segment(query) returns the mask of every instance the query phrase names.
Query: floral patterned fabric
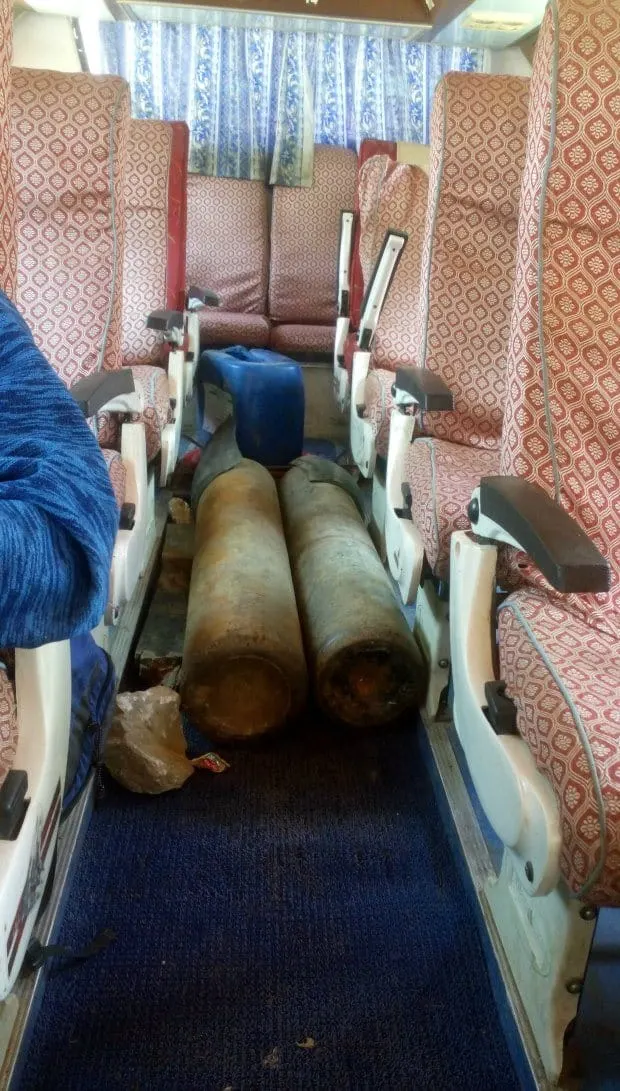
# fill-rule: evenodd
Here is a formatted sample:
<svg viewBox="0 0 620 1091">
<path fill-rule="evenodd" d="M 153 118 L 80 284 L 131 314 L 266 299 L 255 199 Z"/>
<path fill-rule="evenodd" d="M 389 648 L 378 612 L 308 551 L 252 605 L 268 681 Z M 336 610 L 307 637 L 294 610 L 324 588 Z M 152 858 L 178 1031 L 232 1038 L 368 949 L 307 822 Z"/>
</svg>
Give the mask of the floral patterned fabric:
<svg viewBox="0 0 620 1091">
<path fill-rule="evenodd" d="M 389 289 L 378 321 L 372 346 L 372 366 L 394 370 L 399 364 L 413 362 L 415 348 L 414 331 L 418 309 L 421 251 L 426 219 L 428 188 L 428 178 L 425 172 L 417 166 L 389 163 L 381 189 L 378 220 L 380 224 L 406 232 L 408 237 Z"/>
<path fill-rule="evenodd" d="M 113 490 L 119 509 L 121 508 L 125 500 L 126 484 L 126 469 L 119 452 L 113 450 L 103 449 L 102 453 L 108 469 Z"/>
<path fill-rule="evenodd" d="M 620 109 L 616 92 L 620 41 L 620 11 L 616 4 L 598 5 L 588 0 L 555 0 L 542 26 L 532 80 L 527 162 L 523 183 L 515 296 L 508 361 L 506 412 L 501 459 L 502 473 L 517 474 L 541 485 L 578 521 L 609 561 L 613 573 L 611 594 L 563 597 L 565 608 L 618 640 L 620 633 L 620 300 L 617 271 L 620 219 L 618 130 Z M 520 558 L 512 559 L 515 579 L 541 583 L 542 577 L 530 566 L 529 574 L 518 568 Z M 553 113 L 551 98 L 555 79 L 558 90 Z M 543 211 L 539 244 L 539 208 Z M 544 258 L 539 280 L 540 247 Z M 559 33 L 554 35 L 554 15 Z"/>
<path fill-rule="evenodd" d="M 424 171 L 417 167 L 394 162 L 387 156 L 375 156 L 366 161 L 360 173 L 360 261 L 365 282 L 369 281 L 387 231 L 391 228 L 406 232 L 408 236 L 378 321 L 372 346 L 372 356 L 364 393 L 365 405 L 364 416 L 372 422 L 377 454 L 387 458 L 390 418 L 393 402 L 391 391 L 396 367 L 415 363 L 413 335 L 418 301 L 421 248 L 426 218 L 428 180 Z"/>
<path fill-rule="evenodd" d="M 2 664 L 0 662 L 0 788 L 14 764 L 18 740 L 18 728 L 17 713 L 14 688 Z"/>
<path fill-rule="evenodd" d="M 16 304 L 31 328 L 37 344 L 67 386 L 101 368 L 112 370 L 121 366 L 122 260 L 124 245 L 124 195 L 122 182 L 129 117 L 129 88 L 117 77 L 96 77 L 88 75 L 13 69 L 11 87 L 12 152 L 16 185 L 18 261 Z"/>
<path fill-rule="evenodd" d="M 199 312 L 200 338 L 202 347 L 228 347 L 238 344 L 249 347 L 264 347 L 268 344 L 270 333 L 270 323 L 263 315 L 235 313 L 230 313 L 217 308 L 205 308 Z"/>
<path fill-rule="evenodd" d="M 217 292 L 222 311 L 238 314 L 266 315 L 269 235 L 268 218 L 268 191 L 260 182 L 209 178 L 190 173 L 188 180 L 187 267 L 187 282 Z M 208 323 L 212 314 L 202 311 L 201 315 Z"/>
<path fill-rule="evenodd" d="M 0 0 L 0 290 L 10 297 L 14 298 L 17 258 L 15 228 L 15 199 L 10 152 L 10 127 L 8 101 L 10 82 L 10 70 L 12 55 L 12 30 L 13 6 L 10 0 Z"/>
<path fill-rule="evenodd" d="M 359 214 L 360 210 L 359 189 L 362 169 L 367 160 L 374 156 L 384 155 L 393 160 L 397 157 L 397 142 L 379 140 L 368 138 L 362 141 L 359 149 L 358 162 L 358 171 L 354 207 L 356 215 L 352 249 L 352 257 L 350 269 L 350 318 L 352 330 L 358 330 L 364 293 L 364 280 L 359 252 L 360 232 Z"/>
<path fill-rule="evenodd" d="M 393 407 L 392 387 L 395 379 L 394 371 L 378 368 L 370 368 L 365 385 L 365 399 L 364 418 L 370 421 L 374 435 L 376 453 L 382 457 L 387 457 L 389 442 L 390 418 Z"/>
<path fill-rule="evenodd" d="M 449 580 L 450 539 L 453 531 L 469 529 L 467 509 L 473 490 L 479 486 L 481 477 L 499 474 L 499 452 L 473 448 L 418 436 L 409 446 L 404 464 L 405 480 L 411 488 L 413 521 L 422 534 L 428 564 L 438 579 Z"/>
<path fill-rule="evenodd" d="M 145 426 L 147 461 L 154 459 L 161 449 L 161 433 L 171 417 L 170 397 L 167 376 L 162 368 L 145 365 L 131 367 L 135 389 L 139 396 L 141 407 L 140 412 L 130 415 L 130 422 L 143 422 Z M 105 411 L 97 415 L 96 421 L 98 441 L 102 447 L 120 451 L 121 435 L 121 425 L 119 417 Z"/>
<path fill-rule="evenodd" d="M 272 326 L 269 344 L 271 349 L 279 352 L 332 354 L 333 349 L 335 330 L 333 326 L 284 324 Z"/>
<path fill-rule="evenodd" d="M 353 361 L 354 355 L 357 348 L 357 332 L 350 332 L 346 338 L 344 346 L 344 365 L 350 377 L 352 375 Z"/>
<path fill-rule="evenodd" d="M 454 394 L 455 411 L 424 414 L 422 429 L 426 434 L 479 448 L 499 448 L 505 397 L 505 376 L 516 253 L 517 223 L 521 177 L 524 168 L 529 80 L 514 77 L 449 73 L 436 89 L 432 119 L 428 217 L 422 255 L 419 318 L 414 333 L 414 357 L 419 365 L 440 374 Z"/>
<path fill-rule="evenodd" d="M 269 287 L 269 316 L 273 321 L 305 324 L 336 325 L 336 266 L 340 229 L 340 212 L 353 206 L 356 177 L 356 159 L 353 152 L 340 148 L 320 146 L 315 149 L 313 186 L 307 189 L 274 187 L 273 193 Z"/>
<path fill-rule="evenodd" d="M 162 346 L 161 335 L 146 328 L 146 317 L 153 311 L 167 306 L 167 278 L 169 235 L 169 180 L 172 151 L 172 128 L 166 122 L 133 120 L 129 124 L 125 178 L 125 240 L 123 266 L 123 365 L 149 365 L 161 360 Z"/>
<path fill-rule="evenodd" d="M 501 674 L 518 709 L 518 726 L 539 767 L 552 786 L 558 804 L 562 833 L 561 870 L 572 893 L 593 905 L 620 905 L 620 648 L 616 640 L 584 622 L 539 591 L 522 590 L 509 597 L 499 610 L 499 639 Z"/>
<path fill-rule="evenodd" d="M 301 20 L 289 20 L 287 28 L 273 30 L 273 16 L 253 14 L 250 27 L 243 12 L 208 10 L 201 14 L 201 25 L 164 22 L 104 22 L 99 25 L 99 43 L 85 32 L 90 71 L 122 74 L 131 84 L 134 115 L 141 118 L 181 118 L 191 126 L 191 169 L 206 175 L 260 180 L 286 186 L 310 185 L 312 177 L 313 144 L 327 144 L 358 149 L 365 137 L 427 142 L 431 98 L 437 81 L 449 69 L 475 71 L 483 68 L 484 51 L 436 46 L 390 39 L 381 26 L 356 28 L 356 33 L 316 33 L 313 19 L 304 30 Z"/>
</svg>

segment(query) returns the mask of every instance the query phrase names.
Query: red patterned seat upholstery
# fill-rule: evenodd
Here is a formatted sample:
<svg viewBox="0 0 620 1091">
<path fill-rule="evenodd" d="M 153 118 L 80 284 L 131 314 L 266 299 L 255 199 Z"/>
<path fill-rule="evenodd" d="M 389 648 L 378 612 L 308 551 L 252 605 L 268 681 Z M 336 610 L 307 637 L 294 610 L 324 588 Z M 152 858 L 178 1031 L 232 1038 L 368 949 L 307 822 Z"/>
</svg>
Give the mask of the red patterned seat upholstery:
<svg viewBox="0 0 620 1091">
<path fill-rule="evenodd" d="M 198 312 L 202 345 L 219 346 L 223 347 L 239 344 L 251 347 L 264 347 L 268 344 L 270 335 L 270 323 L 264 315 L 223 311 L 219 308 L 206 307 Z"/>
<path fill-rule="evenodd" d="M 161 367 L 143 365 L 131 368 L 134 379 L 134 387 L 140 403 L 140 412 L 130 414 L 130 420 L 143 422 L 145 429 L 147 461 L 152 461 L 157 455 L 160 449 L 162 432 L 169 420 L 170 410 L 170 401 L 168 385 L 165 373 Z M 121 425 L 119 417 L 104 411 L 97 415 L 97 434 L 100 446 L 114 450 L 120 450 L 121 436 Z"/>
<path fill-rule="evenodd" d="M 334 330 L 332 326 L 287 323 L 275 324 L 272 328 L 270 338 L 270 347 L 276 352 L 300 354 L 312 353 L 327 354 L 333 350 Z"/>
<path fill-rule="evenodd" d="M 4 668 L 0 664 L 0 788 L 14 764 L 18 739 L 18 730 L 17 713 L 14 687 Z"/>
<path fill-rule="evenodd" d="M 171 418 L 169 390 L 164 370 L 165 358 L 160 334 L 146 328 L 147 315 L 156 309 L 184 310 L 185 272 L 183 255 L 186 224 L 186 200 L 184 196 L 187 159 L 188 131 L 185 124 L 133 119 L 129 122 L 125 179 L 125 239 L 123 269 L 123 331 L 122 350 L 123 366 L 130 366 L 141 403 L 141 413 L 132 415 L 132 420 L 142 420 L 145 424 L 148 460 L 154 459 L 160 449 L 162 431 Z M 99 436 L 102 443 L 117 445 L 120 440 L 118 423 L 102 413 Z"/>
<path fill-rule="evenodd" d="M 136 371 L 136 384 L 145 410 L 139 417 L 146 425 L 148 455 L 152 458 L 159 451 L 161 428 L 167 421 L 169 394 L 165 371 L 149 367 L 161 350 L 155 338 L 143 328 L 147 312 L 166 299 L 168 170 L 158 191 L 164 219 L 157 233 L 157 202 L 149 186 L 157 188 L 156 168 L 143 138 L 132 151 L 132 164 L 136 164 L 129 204 L 125 175 L 129 130 L 129 88 L 119 78 L 14 69 L 12 76 L 11 104 L 13 157 L 17 191 L 18 275 L 16 301 L 42 351 L 68 386 L 97 370 L 116 370 L 126 361 L 149 365 L 142 376 Z M 99 437 L 103 444 L 117 441 L 119 425 L 101 413 Z M 165 143 L 170 160 L 170 129 L 167 125 L 151 146 L 158 154 Z M 160 284 L 164 285 L 155 305 L 151 296 L 144 311 L 145 284 Z M 140 261 L 140 246 L 149 246 L 148 262 Z"/>
<path fill-rule="evenodd" d="M 440 81 L 435 94 L 431 127 L 431 155 L 428 216 L 423 247 L 420 288 L 421 307 L 412 354 L 418 365 L 439 374 L 454 393 L 454 412 L 425 414 L 422 423 L 424 434 L 484 449 L 499 449 L 505 396 L 505 363 L 509 332 L 516 251 L 517 217 L 525 151 L 529 81 L 523 78 L 451 72 Z"/>
<path fill-rule="evenodd" d="M 427 559 L 438 578 L 447 579 L 450 533 L 467 524 L 465 513 L 472 489 L 483 474 L 497 472 L 505 396 L 505 377 L 516 252 L 520 187 L 525 157 L 529 81 L 513 77 L 450 73 L 438 84 L 433 105 L 428 213 L 422 255 L 419 310 L 410 331 L 409 349 L 413 363 L 439 374 L 454 395 L 454 411 L 422 414 L 418 429 L 429 438 L 418 452 L 406 455 L 406 480 L 411 490 L 413 518 L 422 534 Z M 445 441 L 463 448 L 450 453 Z"/>
<path fill-rule="evenodd" d="M 15 203 L 10 152 L 10 123 L 8 98 L 10 83 L 10 71 L 12 52 L 12 5 L 9 0 L 0 0 L 0 290 L 13 299 L 14 294 L 17 258 L 15 228 Z"/>
<path fill-rule="evenodd" d="M 220 308 L 200 311 L 201 344 L 224 345 L 240 344 L 261 347 L 268 343 L 269 325 L 266 319 L 269 239 L 267 191 L 263 183 L 190 174 L 188 179 L 187 250 L 187 282 L 216 292 L 220 299 Z"/>
<path fill-rule="evenodd" d="M 409 446 L 405 463 L 405 480 L 416 484 L 411 488 L 412 504 L 412 520 L 422 533 L 427 561 L 435 575 L 440 579 L 447 580 L 449 572 L 450 538 L 454 531 L 468 529 L 467 507 L 473 491 L 479 484 L 481 476 L 498 474 L 499 470 L 499 452 L 482 450 L 423 437 L 419 437 Z"/>
<path fill-rule="evenodd" d="M 512 594 L 499 610 L 499 631 L 501 670 L 508 692 L 517 705 L 519 730 L 553 789 L 561 815 L 562 839 L 561 870 L 573 894 L 597 905 L 620 905 L 620 642 L 609 634 L 589 625 L 542 592 L 525 589 Z"/>
<path fill-rule="evenodd" d="M 121 367 L 122 272 L 120 259 L 124 244 L 122 181 L 129 114 L 129 87 L 119 78 L 13 69 L 11 89 L 12 146 L 16 186 L 18 261 L 16 303 L 30 327 L 38 345 L 67 386 L 101 368 L 112 370 Z"/>
<path fill-rule="evenodd" d="M 122 79 L 13 69 L 11 76 L 11 142 L 16 191 L 16 232 L 18 259 L 15 300 L 43 353 L 68 386 L 99 369 L 116 370 L 121 366 L 121 275 L 119 257 L 124 241 L 122 190 L 122 172 L 129 115 L 129 88 Z"/>
<path fill-rule="evenodd" d="M 397 161 L 397 143 L 366 138 L 361 142 L 358 158 L 358 171 L 354 205 L 354 210 L 357 215 L 353 240 L 350 279 L 350 308 L 351 330 L 356 331 L 359 326 L 364 290 L 364 277 L 359 253 L 360 233 L 360 185 L 363 166 L 371 157 L 381 155 L 386 156 L 393 161 Z"/>
<path fill-rule="evenodd" d="M 178 238 L 180 214 L 177 203 L 168 199 L 173 180 L 171 176 L 174 131 L 171 125 L 162 121 L 132 119 L 129 123 L 125 177 L 125 239 L 123 265 L 122 353 L 124 366 L 162 363 L 162 347 L 160 335 L 146 328 L 146 318 L 153 310 L 165 308 L 174 309 L 179 306 L 179 257 L 178 250 L 169 263 L 169 240 Z M 171 223 L 171 213 L 175 214 L 175 224 Z"/>
<path fill-rule="evenodd" d="M 372 422 L 377 454 L 386 458 L 388 450 L 390 414 L 393 404 L 391 391 L 396 367 L 413 363 L 418 305 L 421 251 L 427 210 L 428 177 L 420 167 L 395 162 L 386 156 L 376 156 L 367 160 L 360 174 L 359 194 L 360 206 L 360 231 L 359 254 L 364 282 L 368 283 L 387 230 L 391 228 L 406 232 L 408 238 L 381 311 L 374 337 L 369 372 L 364 389 L 365 417 Z"/>
<path fill-rule="evenodd" d="M 316 145 L 314 155 L 314 174 L 312 187 L 292 187 L 274 186 L 271 231 L 271 254 L 269 278 L 269 317 L 274 322 L 289 325 L 331 327 L 331 336 L 327 351 L 332 351 L 336 312 L 336 257 L 338 250 L 341 211 L 353 206 L 357 167 L 355 154 L 347 149 Z"/>
<path fill-rule="evenodd" d="M 10 122 L 8 108 L 8 97 L 12 51 L 12 5 L 9 0 L 0 0 L 0 290 L 11 297 L 14 291 L 16 267 L 16 250 L 14 228 L 14 195 L 11 175 L 10 146 Z M 4 669 L 0 665 L 0 788 L 14 763 L 18 736 L 18 730 L 14 688 Z"/>
<path fill-rule="evenodd" d="M 119 453 L 115 450 L 104 449 L 102 453 L 108 469 L 112 486 L 119 510 L 125 502 L 126 484 L 127 477 L 126 468 Z"/>
<path fill-rule="evenodd" d="M 517 708 L 519 729 L 557 796 L 563 839 L 561 867 L 571 891 L 596 904 L 620 904 L 620 367 L 620 296 L 617 273 L 620 232 L 620 151 L 618 147 L 617 64 L 620 47 L 620 11 L 615 5 L 597 5 L 588 0 L 558 0 L 545 16 L 535 61 L 527 161 L 523 184 L 514 308 L 507 374 L 507 396 L 501 457 L 501 473 L 519 475 L 543 487 L 582 527 L 611 565 L 612 581 L 608 595 L 562 595 L 552 591 L 532 564 L 524 568 L 521 554 L 508 553 L 503 567 L 510 581 L 532 585 L 509 596 L 500 612 L 499 645 L 501 670 Z"/>
</svg>

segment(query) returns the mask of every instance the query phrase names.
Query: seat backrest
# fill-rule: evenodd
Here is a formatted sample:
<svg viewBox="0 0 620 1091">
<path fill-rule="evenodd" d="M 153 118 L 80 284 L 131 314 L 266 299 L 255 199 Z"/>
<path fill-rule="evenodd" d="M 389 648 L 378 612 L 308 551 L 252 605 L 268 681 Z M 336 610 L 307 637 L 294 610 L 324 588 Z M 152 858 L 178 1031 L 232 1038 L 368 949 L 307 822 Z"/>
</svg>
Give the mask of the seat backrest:
<svg viewBox="0 0 620 1091">
<path fill-rule="evenodd" d="M 515 292 L 507 366 L 507 396 L 501 456 L 501 473 L 519 475 L 539 484 L 580 523 L 612 566 L 612 593 L 595 596 L 562 596 L 562 601 L 589 623 L 620 637 L 620 172 L 618 64 L 620 53 L 620 6 L 584 0 L 551 0 L 541 30 L 533 70 L 526 165 L 523 179 Z M 534 570 L 519 566 L 519 578 L 540 581 Z"/>
<path fill-rule="evenodd" d="M 361 317 L 361 309 L 365 291 L 365 280 L 360 247 L 361 218 L 360 213 L 360 192 L 365 164 L 372 158 L 385 155 L 390 161 L 418 166 L 428 174 L 430 150 L 428 145 L 406 142 L 394 142 L 367 138 L 361 142 L 358 158 L 358 169 L 354 207 L 357 216 L 352 247 L 350 282 L 350 316 L 351 326 L 354 330 L 358 329 Z"/>
<path fill-rule="evenodd" d="M 454 412 L 425 414 L 422 424 L 425 434 L 471 446 L 490 449 L 499 449 L 505 394 L 505 374 L 515 265 L 518 207 L 525 152 L 529 82 L 526 78 L 452 72 L 443 77 L 435 91 L 431 123 L 431 147 L 428 208 L 421 267 L 419 317 L 415 333 L 416 364 L 440 374 L 454 394 Z"/>
<path fill-rule="evenodd" d="M 67 385 L 100 369 L 113 370 L 121 366 L 122 260 L 124 241 L 124 206 L 123 175 L 130 104 L 128 85 L 120 78 L 13 68 L 11 84 L 12 152 L 16 186 L 18 261 L 16 304 L 32 330 L 40 349 Z"/>
<path fill-rule="evenodd" d="M 385 156 L 396 162 L 397 146 L 396 142 L 377 140 L 366 138 L 361 143 L 358 156 L 358 166 L 353 209 L 356 214 L 356 220 L 353 239 L 350 272 L 350 320 L 351 326 L 354 330 L 358 330 L 361 317 L 361 311 L 365 290 L 364 275 L 360 253 L 360 187 L 362 183 L 364 168 L 367 161 L 376 156 Z"/>
<path fill-rule="evenodd" d="M 15 200 L 10 149 L 10 123 L 9 110 L 10 70 L 12 55 L 12 25 L 13 13 L 11 0 L 0 0 L 0 290 L 12 298 L 14 293 L 17 255 L 14 215 L 15 211 Z"/>
<path fill-rule="evenodd" d="M 12 0 L 0 0 L 0 290 L 9 296 L 13 296 L 16 267 L 16 250 L 14 230 L 14 199 L 12 170 L 10 156 L 10 123 L 8 104 L 12 50 Z M 0 788 L 13 765 L 17 746 L 17 721 L 14 688 L 4 669 L 0 665 Z"/>
<path fill-rule="evenodd" d="M 329 325 L 336 323 L 336 273 L 341 211 L 353 207 L 357 167 L 355 152 L 344 148 L 319 145 L 314 148 L 314 171 L 312 187 L 273 187 L 269 289 L 269 316 L 273 321 Z"/>
<path fill-rule="evenodd" d="M 370 158 L 362 169 L 360 183 L 360 259 L 366 284 L 380 252 L 387 230 L 393 229 L 407 233 L 407 241 L 403 249 L 379 317 L 372 345 L 372 366 L 392 370 L 413 361 L 419 292 L 421 253 L 426 221 L 428 190 L 428 175 L 421 167 L 397 162 L 384 155 Z"/>
<path fill-rule="evenodd" d="M 188 177 L 187 200 L 187 282 L 218 293 L 222 311 L 265 315 L 267 303 L 269 228 L 268 223 L 268 191 L 263 182 L 209 177 L 190 172 Z"/>
<path fill-rule="evenodd" d="M 123 284 L 123 363 L 132 365 L 156 363 L 161 356 L 161 336 L 145 328 L 147 316 L 157 308 L 183 309 L 185 271 L 180 269 L 184 235 L 184 158 L 184 125 L 175 133 L 175 123 L 153 120 L 133 120 L 129 123 L 125 180 L 125 234 Z M 182 271 L 183 281 L 178 281 Z"/>
</svg>

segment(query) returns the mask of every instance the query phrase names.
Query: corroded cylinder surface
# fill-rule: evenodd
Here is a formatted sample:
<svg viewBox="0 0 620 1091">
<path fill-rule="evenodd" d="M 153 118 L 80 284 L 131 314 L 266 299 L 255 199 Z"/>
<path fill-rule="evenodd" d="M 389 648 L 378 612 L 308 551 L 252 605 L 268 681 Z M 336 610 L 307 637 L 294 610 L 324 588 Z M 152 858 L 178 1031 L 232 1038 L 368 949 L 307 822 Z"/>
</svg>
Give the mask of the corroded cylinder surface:
<svg viewBox="0 0 620 1091">
<path fill-rule="evenodd" d="M 196 510 L 195 546 L 184 647 L 181 691 L 182 703 L 192 722 L 214 739 L 243 739 L 274 731 L 301 710 L 306 694 L 307 678 L 299 621 L 275 484 L 268 471 L 256 463 L 243 459 L 237 466 L 215 478 L 203 492 Z"/>
<path fill-rule="evenodd" d="M 336 484 L 312 481 L 301 467 L 292 467 L 280 482 L 280 497 L 291 564 L 311 675 L 318 703 L 328 715 L 356 727 L 386 724 L 420 701 L 424 693 L 425 673 L 420 653 L 398 605 L 388 579 L 351 496 Z"/>
</svg>

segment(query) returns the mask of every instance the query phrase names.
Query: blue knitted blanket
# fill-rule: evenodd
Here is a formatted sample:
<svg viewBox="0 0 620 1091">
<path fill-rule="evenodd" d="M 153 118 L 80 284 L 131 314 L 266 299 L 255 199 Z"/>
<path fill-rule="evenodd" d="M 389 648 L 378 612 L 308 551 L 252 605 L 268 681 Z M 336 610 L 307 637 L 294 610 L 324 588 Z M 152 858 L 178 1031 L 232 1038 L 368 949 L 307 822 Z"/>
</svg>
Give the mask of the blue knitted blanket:
<svg viewBox="0 0 620 1091">
<path fill-rule="evenodd" d="M 0 646 L 32 647 L 88 631 L 99 621 L 106 605 L 111 558 L 119 516 L 108 473 L 96 440 L 70 394 L 35 345 L 30 330 L 8 299 L 0 292 Z"/>
</svg>

